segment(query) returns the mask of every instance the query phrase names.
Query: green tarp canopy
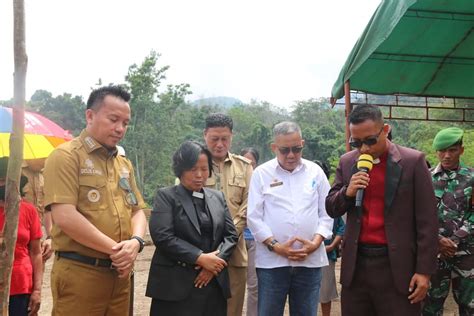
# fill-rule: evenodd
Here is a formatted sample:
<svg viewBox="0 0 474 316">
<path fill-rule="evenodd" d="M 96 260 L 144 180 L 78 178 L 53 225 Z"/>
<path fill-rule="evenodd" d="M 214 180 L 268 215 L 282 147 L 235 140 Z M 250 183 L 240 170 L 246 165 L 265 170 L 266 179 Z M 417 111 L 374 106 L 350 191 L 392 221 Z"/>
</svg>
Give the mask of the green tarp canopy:
<svg viewBox="0 0 474 316">
<path fill-rule="evenodd" d="M 427 96 L 474 98 L 474 0 L 386 0 L 380 4 L 346 61 L 332 90 L 332 97 L 336 100 L 344 96 L 344 83 L 349 80 L 351 89 L 374 94 L 405 94 Z"/>
</svg>

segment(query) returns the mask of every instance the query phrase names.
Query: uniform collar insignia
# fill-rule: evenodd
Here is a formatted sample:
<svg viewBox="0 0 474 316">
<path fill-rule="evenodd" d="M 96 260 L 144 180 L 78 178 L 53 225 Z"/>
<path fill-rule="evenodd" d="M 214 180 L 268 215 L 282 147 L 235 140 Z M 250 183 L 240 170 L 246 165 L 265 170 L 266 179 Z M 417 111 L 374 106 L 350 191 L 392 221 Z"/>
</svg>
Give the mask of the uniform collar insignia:
<svg viewBox="0 0 474 316">
<path fill-rule="evenodd" d="M 96 144 L 92 137 L 88 136 L 87 135 L 84 139 L 85 144 L 90 148 L 88 149 L 93 149 L 96 145 Z"/>
</svg>

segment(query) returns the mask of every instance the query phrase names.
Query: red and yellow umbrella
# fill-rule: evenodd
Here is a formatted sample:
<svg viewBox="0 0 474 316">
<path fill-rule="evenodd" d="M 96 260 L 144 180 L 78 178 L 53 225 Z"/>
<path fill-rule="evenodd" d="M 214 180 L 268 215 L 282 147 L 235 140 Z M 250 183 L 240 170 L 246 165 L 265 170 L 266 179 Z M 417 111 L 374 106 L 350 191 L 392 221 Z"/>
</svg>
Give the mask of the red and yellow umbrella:
<svg viewBox="0 0 474 316">
<path fill-rule="evenodd" d="M 24 118 L 25 122 L 24 131 L 24 152 L 23 150 L 24 159 L 34 159 L 47 157 L 53 150 L 57 146 L 73 138 L 69 131 L 65 130 L 55 123 L 39 114 L 25 111 Z M 9 141 L 12 130 L 12 109 L 10 108 L 0 106 L 0 157 L 9 157 Z"/>
</svg>

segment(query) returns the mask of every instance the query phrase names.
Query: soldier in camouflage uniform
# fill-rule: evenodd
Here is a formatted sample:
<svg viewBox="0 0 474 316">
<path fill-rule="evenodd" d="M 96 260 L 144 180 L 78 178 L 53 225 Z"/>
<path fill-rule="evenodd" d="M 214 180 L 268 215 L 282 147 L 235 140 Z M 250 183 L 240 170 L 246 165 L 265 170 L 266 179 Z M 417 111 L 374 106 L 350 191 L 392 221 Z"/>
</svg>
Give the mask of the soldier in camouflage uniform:
<svg viewBox="0 0 474 316">
<path fill-rule="evenodd" d="M 431 286 L 424 304 L 423 315 L 427 316 L 442 315 L 444 302 L 449 292 L 450 283 L 452 285 L 454 298 L 458 305 L 460 316 L 474 315 L 474 223 L 473 202 L 474 168 L 467 167 L 459 160 L 464 151 L 462 143 L 463 131 L 458 128 L 448 128 L 440 131 L 436 136 L 433 142 L 433 147 L 437 152 L 439 164 L 431 170 L 435 194 L 438 200 L 439 234 L 439 242 L 438 271 L 431 279 Z"/>
</svg>

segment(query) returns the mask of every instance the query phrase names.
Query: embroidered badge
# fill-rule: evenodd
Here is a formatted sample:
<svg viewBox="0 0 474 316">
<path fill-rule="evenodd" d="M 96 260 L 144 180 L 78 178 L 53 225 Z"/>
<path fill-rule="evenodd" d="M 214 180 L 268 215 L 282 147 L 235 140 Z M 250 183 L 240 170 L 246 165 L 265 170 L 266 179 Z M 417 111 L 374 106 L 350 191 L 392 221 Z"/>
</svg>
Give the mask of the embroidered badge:
<svg viewBox="0 0 474 316">
<path fill-rule="evenodd" d="M 102 171 L 100 170 L 95 169 L 94 163 L 93 162 L 90 158 L 86 158 L 84 162 L 86 168 L 81 168 L 80 170 L 80 174 L 97 175 L 102 175 Z"/>
<path fill-rule="evenodd" d="M 91 138 L 93 137 L 88 136 L 84 138 L 84 141 L 89 148 L 91 149 L 95 147 L 96 145 L 95 141 Z"/>
<path fill-rule="evenodd" d="M 85 161 L 85 164 L 88 168 L 93 169 L 94 169 L 94 165 L 91 159 L 87 158 Z"/>
<path fill-rule="evenodd" d="M 100 199 L 100 192 L 94 188 L 87 193 L 88 200 L 93 203 L 98 202 Z"/>
</svg>

